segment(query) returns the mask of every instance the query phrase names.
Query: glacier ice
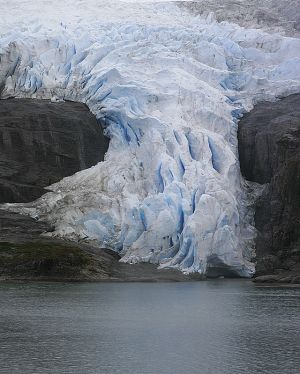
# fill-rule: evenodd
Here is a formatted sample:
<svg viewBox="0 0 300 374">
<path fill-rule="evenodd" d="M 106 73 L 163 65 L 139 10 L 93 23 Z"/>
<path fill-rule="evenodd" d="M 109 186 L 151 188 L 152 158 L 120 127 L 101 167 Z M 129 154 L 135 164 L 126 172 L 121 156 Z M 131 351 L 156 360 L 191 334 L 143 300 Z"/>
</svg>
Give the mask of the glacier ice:
<svg viewBox="0 0 300 374">
<path fill-rule="evenodd" d="M 254 231 L 245 182 L 240 175 L 237 153 L 237 121 L 258 100 L 274 100 L 282 95 L 300 91 L 300 40 L 255 29 L 246 29 L 227 22 L 217 23 L 212 15 L 204 19 L 169 1 L 116 1 L 68 0 L 63 2 L 32 0 L 13 0 L 2 6 L 0 29 L 0 87 L 2 98 L 22 97 L 80 101 L 86 103 L 101 122 L 111 140 L 105 161 L 65 179 L 49 187 L 51 191 L 30 204 L 6 204 L 6 208 L 49 221 L 56 227 L 52 235 L 74 240 L 90 240 L 99 247 L 108 247 L 122 254 L 122 261 L 133 263 L 141 261 L 156 263 L 161 267 L 175 267 L 186 273 L 197 272 L 204 274 L 214 267 L 227 269 L 240 276 L 250 276 L 254 273 L 253 254 Z"/>
</svg>

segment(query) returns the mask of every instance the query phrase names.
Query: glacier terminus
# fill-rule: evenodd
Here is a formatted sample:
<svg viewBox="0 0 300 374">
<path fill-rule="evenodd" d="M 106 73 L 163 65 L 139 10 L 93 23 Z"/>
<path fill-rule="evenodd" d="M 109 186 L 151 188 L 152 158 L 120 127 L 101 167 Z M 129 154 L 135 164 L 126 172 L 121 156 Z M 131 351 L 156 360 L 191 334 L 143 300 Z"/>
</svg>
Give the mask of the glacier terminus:
<svg viewBox="0 0 300 374">
<path fill-rule="evenodd" d="M 185 273 L 197 273 L 204 275 L 214 272 L 249 277 L 254 273 L 254 244 L 255 232 L 248 184 L 241 176 L 238 157 L 237 136 L 238 119 L 258 102 L 264 100 L 274 101 L 281 97 L 300 92 L 300 38 L 283 35 L 280 29 L 272 35 L 262 28 L 252 28 L 225 21 L 218 22 L 212 12 L 202 15 L 180 5 L 180 1 L 71 0 L 61 1 L 25 0 L 12 0 L 8 2 L 1 1 L 0 38 L 0 86 L 1 98 L 35 98 L 56 101 L 71 100 L 85 103 L 96 116 L 111 141 L 104 161 L 50 186 L 48 193 L 32 203 L 20 204 L 6 204 L 4 208 L 47 221 L 56 228 L 50 235 L 62 238 L 89 242 L 100 248 L 108 248 L 120 253 L 125 263 L 150 262 L 161 268 L 176 268 Z"/>
</svg>

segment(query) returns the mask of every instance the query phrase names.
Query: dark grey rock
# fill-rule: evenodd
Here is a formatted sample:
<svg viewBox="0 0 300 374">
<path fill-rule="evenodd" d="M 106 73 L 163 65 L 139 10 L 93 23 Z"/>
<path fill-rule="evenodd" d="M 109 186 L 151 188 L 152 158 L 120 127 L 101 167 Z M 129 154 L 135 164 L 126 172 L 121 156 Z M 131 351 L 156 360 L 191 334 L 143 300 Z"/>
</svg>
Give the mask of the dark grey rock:
<svg viewBox="0 0 300 374">
<path fill-rule="evenodd" d="M 263 191 L 255 206 L 255 224 L 258 231 L 256 246 L 257 265 L 256 270 L 257 275 L 275 274 L 280 270 L 293 272 L 300 260 L 300 131 L 300 94 L 294 94 L 276 102 L 265 102 L 257 104 L 253 110 L 241 119 L 238 133 L 240 164 L 242 173 L 246 179 L 264 185 Z"/>
<path fill-rule="evenodd" d="M 92 166 L 103 160 L 104 155 L 108 147 L 108 140 L 103 134 L 101 126 L 85 104 L 72 102 L 52 103 L 47 100 L 13 99 L 0 100 L 0 202 L 26 202 L 34 200 L 46 192 L 44 188 L 78 171 Z"/>
</svg>

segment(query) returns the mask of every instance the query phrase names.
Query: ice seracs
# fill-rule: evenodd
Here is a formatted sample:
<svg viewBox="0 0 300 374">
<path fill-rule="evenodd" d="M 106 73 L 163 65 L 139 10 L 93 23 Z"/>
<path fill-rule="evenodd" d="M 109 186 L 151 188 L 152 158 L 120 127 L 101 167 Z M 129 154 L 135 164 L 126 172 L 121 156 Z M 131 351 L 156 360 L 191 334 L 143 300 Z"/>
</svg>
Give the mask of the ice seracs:
<svg viewBox="0 0 300 374">
<path fill-rule="evenodd" d="M 3 99 L 11 96 L 81 101 L 86 103 L 101 122 L 111 140 L 105 161 L 65 179 L 49 188 L 53 191 L 32 203 L 5 207 L 47 220 L 56 226 L 53 235 L 77 240 L 82 239 L 94 241 L 100 247 L 108 247 L 121 253 L 123 262 L 149 261 L 164 267 L 175 267 L 187 273 L 194 272 L 205 274 L 211 267 L 241 276 L 250 276 L 254 270 L 252 260 L 254 231 L 245 186 L 240 174 L 237 156 L 237 121 L 241 114 L 251 108 L 254 102 L 300 91 L 300 40 L 276 35 L 270 35 L 259 30 L 245 29 L 233 24 L 225 23 L 218 24 L 213 18 L 202 19 L 169 2 L 161 2 L 83 1 L 65 1 L 58 8 L 39 11 L 40 1 L 14 1 L 4 6 L 4 15 L 12 14 L 12 6 L 17 7 L 15 14 L 2 23 L 0 29 L 0 85 Z"/>
</svg>

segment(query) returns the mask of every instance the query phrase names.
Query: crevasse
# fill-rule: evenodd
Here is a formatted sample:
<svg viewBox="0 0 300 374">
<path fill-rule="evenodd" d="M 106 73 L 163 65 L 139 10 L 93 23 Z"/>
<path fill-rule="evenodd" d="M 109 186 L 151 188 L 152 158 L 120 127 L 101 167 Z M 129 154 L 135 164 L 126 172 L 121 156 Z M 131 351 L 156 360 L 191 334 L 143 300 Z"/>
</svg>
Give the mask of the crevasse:
<svg viewBox="0 0 300 374">
<path fill-rule="evenodd" d="M 213 16 L 203 20 L 186 12 L 172 3 L 105 1 L 78 1 L 65 1 L 60 10 L 50 8 L 40 12 L 39 7 L 40 1 L 12 1 L 6 8 L 7 13 L 16 5 L 16 14 L 0 24 L 0 84 L 3 99 L 11 96 L 80 101 L 86 103 L 101 122 L 111 140 L 105 161 L 89 169 L 82 171 L 51 186 L 51 191 L 33 203 L 25 204 L 7 204 L 6 208 L 49 221 L 56 227 L 52 235 L 70 239 L 91 241 L 99 247 L 108 247 L 121 253 L 123 261 L 134 263 L 144 261 L 156 263 L 163 267 L 175 267 L 186 273 L 195 272 L 206 274 L 211 268 L 226 269 L 240 276 L 251 276 L 254 270 L 252 259 L 254 254 L 253 241 L 255 235 L 244 182 L 240 175 L 237 151 L 237 122 L 239 117 L 257 101 L 265 99 L 273 100 L 281 96 L 300 91 L 300 40 L 276 35 L 270 35 L 260 30 L 244 29 L 234 24 L 214 22 Z"/>
</svg>

